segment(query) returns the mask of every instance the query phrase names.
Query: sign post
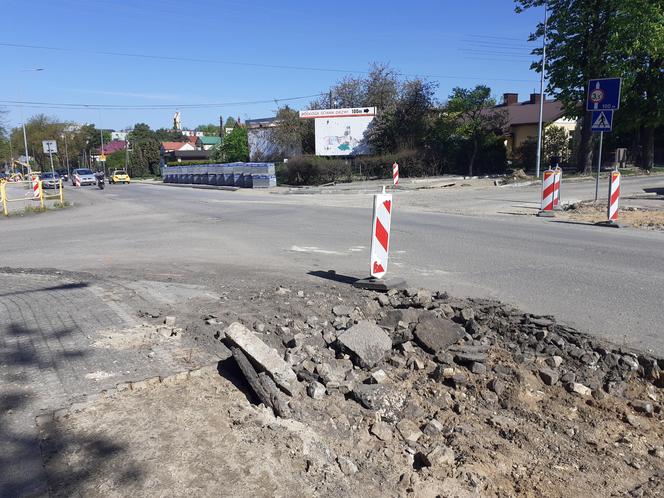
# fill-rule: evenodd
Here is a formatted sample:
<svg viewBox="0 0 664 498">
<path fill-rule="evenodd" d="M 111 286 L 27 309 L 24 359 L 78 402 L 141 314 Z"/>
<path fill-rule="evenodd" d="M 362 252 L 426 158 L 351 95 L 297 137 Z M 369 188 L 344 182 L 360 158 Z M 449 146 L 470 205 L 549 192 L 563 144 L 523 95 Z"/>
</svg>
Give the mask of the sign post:
<svg viewBox="0 0 664 498">
<path fill-rule="evenodd" d="M 57 153 L 57 142 L 54 140 L 42 140 L 44 154 L 45 153 L 49 153 L 50 162 L 52 173 L 52 180 L 55 185 L 55 175 L 53 162 L 52 155 L 53 152 Z"/>
<path fill-rule="evenodd" d="M 613 120 L 613 111 L 619 109 L 620 102 L 621 82 L 621 78 L 603 78 L 589 80 L 588 86 L 586 111 L 592 112 L 591 126 L 592 132 L 600 132 L 600 137 L 597 170 L 595 197 L 595 203 L 598 199 L 599 185 L 599 179 L 601 166 L 603 139 L 603 133 L 612 131 Z"/>
</svg>

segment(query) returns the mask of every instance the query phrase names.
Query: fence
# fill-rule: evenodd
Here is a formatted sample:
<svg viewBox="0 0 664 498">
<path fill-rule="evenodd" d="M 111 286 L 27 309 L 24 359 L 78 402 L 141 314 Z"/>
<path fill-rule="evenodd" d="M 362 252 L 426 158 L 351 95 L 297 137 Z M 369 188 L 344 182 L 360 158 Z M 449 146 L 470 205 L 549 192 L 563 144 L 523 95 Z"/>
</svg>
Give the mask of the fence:
<svg viewBox="0 0 664 498">
<path fill-rule="evenodd" d="M 16 181 L 11 183 L 5 182 L 0 182 L 0 201 L 4 216 L 9 216 L 9 204 L 15 202 L 23 202 L 24 204 L 31 201 L 36 202 L 38 201 L 42 210 L 45 207 L 44 200 L 58 199 L 62 205 L 64 202 L 64 194 L 62 181 L 60 178 L 57 188 L 57 193 L 52 195 L 45 195 L 42 181 L 38 180 L 38 188 L 33 190 L 33 180 L 28 180 Z M 7 192 L 9 186 L 14 186 L 19 187 L 24 186 L 25 193 L 21 196 L 10 198 Z"/>
</svg>

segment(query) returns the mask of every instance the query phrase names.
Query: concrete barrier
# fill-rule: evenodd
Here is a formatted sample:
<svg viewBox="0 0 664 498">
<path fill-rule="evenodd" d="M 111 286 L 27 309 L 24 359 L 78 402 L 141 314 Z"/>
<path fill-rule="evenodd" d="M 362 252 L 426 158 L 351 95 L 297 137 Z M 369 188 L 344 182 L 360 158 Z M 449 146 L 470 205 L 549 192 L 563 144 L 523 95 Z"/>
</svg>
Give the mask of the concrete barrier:
<svg viewBox="0 0 664 498">
<path fill-rule="evenodd" d="M 237 162 L 223 164 L 213 163 L 200 165 L 167 166 L 162 169 L 163 183 L 171 183 L 216 186 L 232 186 L 246 188 L 267 188 L 276 186 L 275 167 L 273 163 L 247 163 Z"/>
</svg>

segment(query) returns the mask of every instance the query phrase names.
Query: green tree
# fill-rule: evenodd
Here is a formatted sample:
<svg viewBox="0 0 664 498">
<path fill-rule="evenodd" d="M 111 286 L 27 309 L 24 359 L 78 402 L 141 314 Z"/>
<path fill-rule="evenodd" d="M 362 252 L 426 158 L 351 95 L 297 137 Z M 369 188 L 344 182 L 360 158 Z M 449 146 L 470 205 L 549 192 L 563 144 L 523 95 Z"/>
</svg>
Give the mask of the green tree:
<svg viewBox="0 0 664 498">
<path fill-rule="evenodd" d="M 43 152 L 42 142 L 45 140 L 56 140 L 58 143 L 58 149 L 62 148 L 61 138 L 65 125 L 54 118 L 43 114 L 39 114 L 30 118 L 25 124 L 29 155 L 35 158 L 36 163 L 41 168 L 50 165 L 48 155 Z M 13 150 L 18 151 L 24 155 L 24 145 L 22 127 L 17 127 L 12 130 L 10 139 L 11 139 Z M 56 154 L 53 161 L 58 162 L 58 157 Z"/>
<path fill-rule="evenodd" d="M 622 102 L 617 121 L 617 131 L 624 130 L 630 131 L 641 139 L 640 165 L 649 171 L 654 165 L 655 132 L 658 127 L 664 124 L 664 0 L 632 0 L 621 3 L 615 24 L 617 42 L 613 47 L 614 51 L 613 58 L 621 64 L 623 80 Z"/>
<path fill-rule="evenodd" d="M 249 157 L 248 137 L 246 128 L 239 126 L 235 126 L 232 132 L 227 135 L 221 145 L 217 146 L 213 149 L 210 157 L 213 161 L 228 162 L 243 162 L 248 161 Z"/>
<path fill-rule="evenodd" d="M 623 43 L 615 27 L 622 21 L 620 15 L 622 5 L 630 3 L 622 0 L 515 0 L 517 13 L 535 7 L 541 7 L 547 2 L 550 15 L 547 25 L 547 55 L 546 76 L 548 80 L 547 91 L 563 103 L 568 117 L 582 118 L 577 162 L 579 169 L 590 172 L 592 168 L 592 149 L 593 137 L 591 129 L 591 114 L 585 111 L 585 106 L 579 105 L 585 102 L 587 83 L 590 78 L 615 76 L 621 74 L 622 61 L 617 56 L 622 49 L 617 48 Z M 545 28 L 541 22 L 529 39 L 534 40 L 542 36 Z M 531 67 L 537 71 L 541 71 L 541 62 L 535 61 Z M 540 47 L 532 52 L 540 57 L 542 51 Z"/>
<path fill-rule="evenodd" d="M 128 172 L 131 177 L 142 177 L 150 174 L 155 175 L 160 175 L 160 149 L 159 142 L 153 139 L 147 139 L 132 144 L 131 154 L 130 152 L 129 170 Z"/>
<path fill-rule="evenodd" d="M 506 122 L 506 116 L 503 110 L 492 109 L 496 104 L 495 100 L 490 96 L 491 92 L 490 87 L 479 85 L 472 89 L 454 88 L 449 98 L 445 111 L 456 121 L 458 133 L 470 142 L 470 154 L 467 165 L 468 176 L 473 176 L 475 161 L 482 147 L 495 140 L 496 134 L 501 134 Z"/>
<path fill-rule="evenodd" d="M 224 125 L 225 128 L 233 128 L 237 125 L 237 121 L 233 118 L 232 117 L 228 117 Z"/>
</svg>

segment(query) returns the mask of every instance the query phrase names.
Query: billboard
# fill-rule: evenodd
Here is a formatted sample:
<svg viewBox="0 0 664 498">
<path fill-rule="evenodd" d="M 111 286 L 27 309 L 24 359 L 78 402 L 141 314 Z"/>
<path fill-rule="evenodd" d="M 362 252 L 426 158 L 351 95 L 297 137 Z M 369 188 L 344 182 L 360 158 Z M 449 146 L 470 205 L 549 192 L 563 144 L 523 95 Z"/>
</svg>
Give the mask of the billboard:
<svg viewBox="0 0 664 498">
<path fill-rule="evenodd" d="M 315 119 L 315 151 L 317 156 L 349 156 L 367 154 L 371 153 L 370 148 L 364 137 L 365 132 L 373 120 L 376 113 L 376 107 L 361 107 L 355 108 L 309 110 L 300 111 L 300 118 L 307 119 Z"/>
</svg>

